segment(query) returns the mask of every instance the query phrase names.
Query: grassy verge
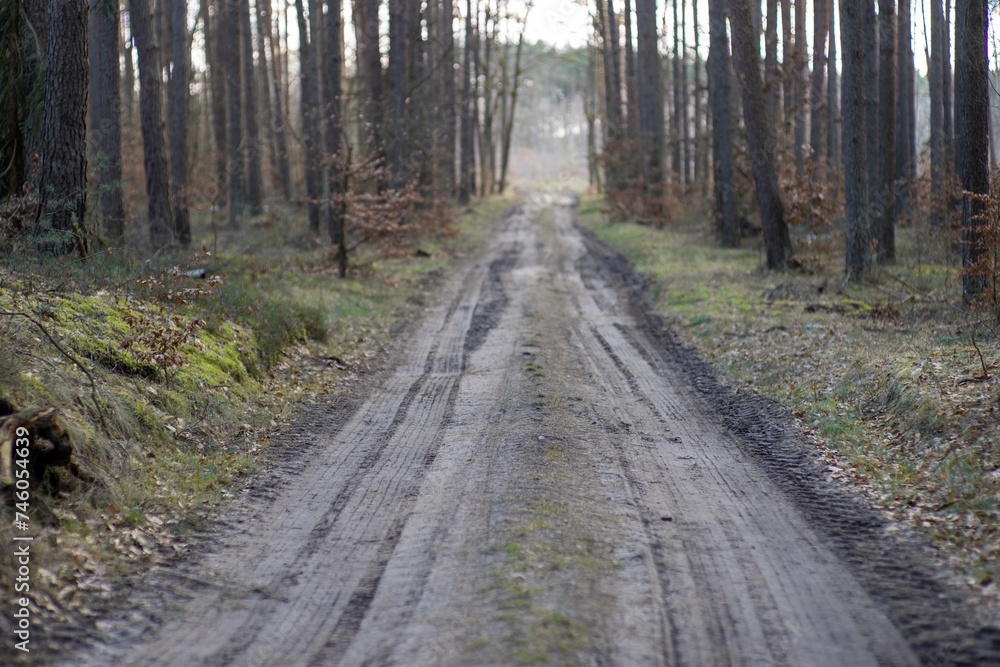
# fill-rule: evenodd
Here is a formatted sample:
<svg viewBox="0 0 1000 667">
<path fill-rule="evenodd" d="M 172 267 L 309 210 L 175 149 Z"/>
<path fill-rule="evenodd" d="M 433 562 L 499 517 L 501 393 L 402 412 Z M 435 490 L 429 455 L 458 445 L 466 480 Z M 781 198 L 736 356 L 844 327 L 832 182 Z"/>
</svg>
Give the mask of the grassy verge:
<svg viewBox="0 0 1000 667">
<path fill-rule="evenodd" d="M 352 258 L 348 278 L 340 280 L 325 242 L 303 232 L 303 211 L 278 206 L 237 232 L 218 228 L 207 214 L 195 214 L 193 252 L 140 260 L 128 254 L 98 254 L 83 262 L 68 259 L 45 265 L 0 261 L 0 311 L 16 315 L 0 315 L 0 397 L 20 409 L 54 404 L 72 441 L 75 470 L 52 467 L 32 494 L 31 612 L 36 638 L 53 622 L 79 627 L 116 577 L 133 575 L 187 547 L 186 535 L 268 464 L 268 440 L 306 404 L 345 397 L 375 362 L 392 334 L 429 299 L 435 284 L 455 260 L 482 244 L 487 226 L 511 201 L 490 199 L 460 212 L 448 233 L 421 238 L 405 249 L 360 248 Z M 17 566 L 8 548 L 0 560 L 0 590 L 7 600 L 13 599 Z M 3 506 L 0 542 L 13 545 L 12 510 Z M 0 632 L 10 637 L 13 622 L 4 604 Z M 203 281 L 179 274 L 187 270 L 206 271 Z"/>
<path fill-rule="evenodd" d="M 928 535 L 966 574 L 970 583 L 995 595 L 1000 573 L 1000 406 L 1000 381 L 991 365 L 998 361 L 998 342 L 961 310 L 961 287 L 955 266 L 931 260 L 916 230 L 899 231 L 900 260 L 864 284 L 842 286 L 843 274 L 834 255 L 811 272 L 776 274 L 764 271 L 759 240 L 745 240 L 743 249 L 723 250 L 708 231 L 704 216 L 692 214 L 675 228 L 660 230 L 632 224 L 610 224 L 598 197 L 583 198 L 580 222 L 625 256 L 651 282 L 650 301 L 687 344 L 711 362 L 727 383 L 770 396 L 789 407 L 827 455 L 833 474 L 856 484 L 895 515 Z"/>
</svg>

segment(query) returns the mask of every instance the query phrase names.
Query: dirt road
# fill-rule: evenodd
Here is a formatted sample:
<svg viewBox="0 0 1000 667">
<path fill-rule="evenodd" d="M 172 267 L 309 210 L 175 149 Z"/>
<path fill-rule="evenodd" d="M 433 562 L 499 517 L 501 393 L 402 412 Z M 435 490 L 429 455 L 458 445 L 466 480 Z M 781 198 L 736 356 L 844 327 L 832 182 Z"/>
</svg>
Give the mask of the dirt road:
<svg viewBox="0 0 1000 667">
<path fill-rule="evenodd" d="M 73 664 L 196 665 L 468 665 L 517 663 L 655 665 L 900 665 L 1000 660 L 995 635 L 970 630 L 969 614 L 938 580 L 917 545 L 898 534 L 853 498 L 829 484 L 805 446 L 767 403 L 721 390 L 697 361 L 635 307 L 615 260 L 595 247 L 574 227 L 569 199 L 537 195 L 506 218 L 486 256 L 457 274 L 409 337 L 399 365 L 349 418 L 316 424 L 301 443 L 309 462 L 281 479 L 270 499 L 255 506 L 220 537 L 221 546 L 185 570 L 158 627 L 131 642 L 104 644 Z"/>
</svg>

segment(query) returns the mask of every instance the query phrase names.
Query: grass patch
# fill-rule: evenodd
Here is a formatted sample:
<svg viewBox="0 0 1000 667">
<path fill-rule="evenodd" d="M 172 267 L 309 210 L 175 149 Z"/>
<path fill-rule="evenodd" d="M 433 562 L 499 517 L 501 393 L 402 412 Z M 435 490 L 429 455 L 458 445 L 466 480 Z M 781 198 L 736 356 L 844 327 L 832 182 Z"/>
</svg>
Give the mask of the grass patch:
<svg viewBox="0 0 1000 667">
<path fill-rule="evenodd" d="M 1000 577 L 1000 426 L 1000 382 L 995 368 L 986 381 L 969 334 L 971 322 L 961 309 L 961 287 L 956 268 L 919 251 L 920 235 L 915 229 L 898 229 L 898 263 L 881 269 L 870 281 L 839 289 L 844 277 L 836 257 L 813 259 L 813 273 L 766 273 L 759 240 L 745 240 L 742 249 L 719 248 L 703 216 L 691 215 L 689 224 L 663 229 L 609 222 L 598 197 L 583 197 L 579 215 L 581 224 L 593 230 L 597 237 L 626 256 L 650 284 L 649 303 L 689 346 L 711 361 L 725 381 L 774 398 L 792 409 L 805 427 L 828 443 L 830 461 L 898 516 L 921 529 L 962 559 L 971 580 L 995 588 Z M 977 341 L 988 363 L 1000 362 L 997 341 L 979 333 Z"/>
</svg>

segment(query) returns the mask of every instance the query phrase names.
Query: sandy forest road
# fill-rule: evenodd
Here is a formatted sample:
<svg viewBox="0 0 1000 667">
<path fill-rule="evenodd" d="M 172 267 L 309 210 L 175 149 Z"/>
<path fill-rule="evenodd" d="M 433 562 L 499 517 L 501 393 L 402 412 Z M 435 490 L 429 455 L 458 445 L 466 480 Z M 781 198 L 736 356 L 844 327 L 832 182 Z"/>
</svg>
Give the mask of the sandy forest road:
<svg viewBox="0 0 1000 667">
<path fill-rule="evenodd" d="M 986 664 L 1000 658 L 988 636 L 967 629 L 962 604 L 950 601 L 914 546 L 901 544 L 874 515 L 823 481 L 801 444 L 786 441 L 781 427 L 759 416 L 760 403 L 724 396 L 694 361 L 673 358 L 681 352 L 629 303 L 611 262 L 574 227 L 569 200 L 536 195 L 506 219 L 485 258 L 453 277 L 439 305 L 429 309 L 388 380 L 340 427 L 316 425 L 308 462 L 191 569 L 161 625 L 139 644 L 101 646 L 73 664 L 196 665 L 375 665 L 582 664 L 744 664 L 833 665 Z"/>
</svg>

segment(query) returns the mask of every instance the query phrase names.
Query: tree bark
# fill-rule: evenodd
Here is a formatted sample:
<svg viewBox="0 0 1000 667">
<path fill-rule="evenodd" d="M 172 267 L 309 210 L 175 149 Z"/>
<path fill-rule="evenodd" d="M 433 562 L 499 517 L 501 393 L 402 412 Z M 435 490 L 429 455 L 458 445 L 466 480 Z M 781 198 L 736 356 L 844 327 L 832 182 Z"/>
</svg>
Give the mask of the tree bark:
<svg viewBox="0 0 1000 667">
<path fill-rule="evenodd" d="M 835 9 L 838 3 L 830 0 L 827 4 L 829 12 L 829 49 L 827 61 L 828 65 L 827 92 L 827 160 L 831 170 L 831 181 L 834 177 L 833 171 L 839 166 L 840 146 L 840 124 L 839 120 L 840 110 L 838 95 L 839 88 L 838 83 L 835 20 Z"/>
<path fill-rule="evenodd" d="M 655 195 L 659 196 L 658 188 L 663 181 L 663 160 L 664 126 L 660 80 L 660 58 L 657 47 L 656 28 L 656 0 L 636 0 L 636 17 L 638 29 L 638 62 L 640 130 L 640 139 L 643 146 L 644 158 L 643 170 L 645 183 L 648 189 L 656 190 Z"/>
<path fill-rule="evenodd" d="M 869 269 L 869 247 L 870 243 L 865 81 L 865 57 L 864 22 L 869 19 L 870 5 L 864 0 L 843 0 L 841 7 L 841 47 L 843 62 L 843 144 L 845 184 L 846 245 L 845 261 L 848 277 L 855 279 L 865 275 Z"/>
<path fill-rule="evenodd" d="M 722 244 L 727 247 L 737 247 L 739 240 L 736 213 L 736 194 L 732 179 L 732 159 L 729 40 L 726 29 L 726 0 L 709 0 L 709 21 L 710 49 L 708 69 L 711 94 L 714 179 L 718 223 Z"/>
<path fill-rule="evenodd" d="M 632 7 L 631 0 L 624 0 L 625 49 L 626 85 L 627 104 L 626 135 L 628 142 L 626 176 L 629 181 L 635 181 L 641 177 L 641 159 L 637 154 L 637 149 L 639 145 L 639 113 L 637 99 L 638 95 L 637 86 L 637 77 L 632 26 Z"/>
<path fill-rule="evenodd" d="M 153 33 L 152 16 L 148 0 L 130 0 L 130 24 L 137 51 L 140 85 L 140 119 L 143 141 L 146 193 L 148 200 L 148 220 L 151 244 L 157 249 L 169 244 L 173 227 L 162 107 L 161 74 Z"/>
<path fill-rule="evenodd" d="M 780 95 L 781 91 L 780 73 L 777 58 L 778 20 L 778 0 L 767 0 L 766 6 L 767 10 L 765 34 L 764 90 L 766 106 L 769 117 L 776 123 L 781 120 Z"/>
<path fill-rule="evenodd" d="M 913 98 L 909 83 L 913 74 L 913 55 L 911 39 L 911 0 L 899 0 L 897 23 L 897 78 L 895 146 L 896 176 L 901 182 L 896 190 L 895 209 L 897 213 L 902 214 L 909 208 L 910 169 L 910 148 L 915 130 L 911 121 L 913 110 Z"/>
<path fill-rule="evenodd" d="M 266 27 L 264 36 L 270 46 L 271 79 L 273 90 L 274 105 L 273 110 L 274 115 L 273 119 L 276 144 L 276 158 L 283 199 L 290 202 L 292 195 L 292 187 L 288 149 L 286 121 L 288 117 L 288 110 L 283 106 L 282 85 L 282 70 L 280 66 L 280 49 L 276 44 L 270 21 L 272 10 L 270 0 L 257 0 L 263 3 L 263 22 Z"/>
<path fill-rule="evenodd" d="M 229 206 L 228 220 L 230 227 L 236 229 L 242 225 L 244 213 L 244 179 L 245 159 L 242 124 L 243 118 L 241 99 L 242 90 L 240 68 L 240 32 L 239 8 L 224 0 L 219 3 L 220 24 L 226 27 L 224 64 L 226 75 L 228 136 Z"/>
<path fill-rule="evenodd" d="M 869 203 L 872 207 L 870 213 L 873 229 L 877 229 L 879 224 L 877 220 L 879 209 L 877 205 L 880 188 L 879 148 L 880 142 L 878 131 L 879 127 L 878 105 L 879 101 L 879 60 L 877 19 L 874 11 L 875 3 L 870 0 L 864 7 L 865 81 L 865 96 L 867 151 L 866 161 L 868 170 Z"/>
<path fill-rule="evenodd" d="M 45 59 L 45 78 L 41 141 L 42 159 L 39 192 L 38 223 L 36 227 L 37 243 L 40 250 L 56 254 L 65 254 L 75 249 L 84 257 L 87 252 L 87 238 L 85 229 L 87 149 L 86 141 L 88 77 L 88 0 L 50 0 L 48 12 L 48 41 Z"/>
<path fill-rule="evenodd" d="M 880 146 L 879 155 L 879 196 L 877 201 L 878 227 L 873 230 L 877 246 L 877 260 L 881 263 L 891 262 L 895 257 L 895 195 L 894 191 L 895 173 L 895 126 L 896 92 L 895 47 L 896 46 L 894 0 L 879 0 L 879 26 L 880 72 L 879 87 L 880 97 L 878 110 Z"/>
<path fill-rule="evenodd" d="M 473 179 L 475 170 L 474 153 L 473 102 L 471 84 L 473 73 L 473 60 L 472 51 L 474 43 L 472 19 L 472 5 L 471 0 L 466 0 L 465 33 L 465 38 L 462 75 L 462 99 L 460 149 L 459 191 L 458 199 L 461 204 L 467 204 L 475 187 Z"/>
<path fill-rule="evenodd" d="M 962 154 L 960 179 L 964 191 L 984 195 L 990 192 L 988 154 L 989 92 L 987 48 L 988 8 L 986 0 L 957 0 L 955 17 L 956 31 L 956 81 L 962 77 L 961 99 L 956 95 L 956 110 L 963 119 L 959 140 Z M 996 274 L 996 267 L 978 266 L 980 262 L 988 261 L 990 252 L 995 253 L 996 248 L 985 247 L 983 229 L 986 224 L 987 204 L 983 201 L 965 194 L 962 200 L 963 274 L 963 300 L 969 305 L 981 298 Z"/>
<path fill-rule="evenodd" d="M 944 159 L 943 115 L 943 34 L 942 25 L 943 21 L 941 0 L 931 0 L 930 11 L 931 49 L 928 75 L 930 98 L 930 142 L 932 205 L 931 220 L 932 226 L 941 226 L 946 202 L 942 194 L 947 186 L 945 182 L 946 177 Z"/>
<path fill-rule="evenodd" d="M 112 243 L 119 243 L 123 236 L 125 219 L 122 186 L 120 80 L 119 55 L 119 9 L 117 0 L 97 0 L 91 16 L 96 20 L 97 38 L 96 66 L 91 69 L 94 78 L 90 85 L 95 97 L 89 102 L 95 108 L 96 152 L 95 169 L 98 180 L 98 197 L 105 234 Z"/>
<path fill-rule="evenodd" d="M 784 115 L 784 123 L 790 123 L 794 113 L 794 102 L 795 98 L 794 87 L 795 76 L 794 53 L 794 46 L 792 38 L 791 7 L 792 0 L 779 0 L 782 26 L 782 59 L 781 63 L 782 83 L 782 95 Z"/>
<path fill-rule="evenodd" d="M 438 143 L 441 144 L 441 161 L 439 171 L 443 178 L 442 188 L 449 198 L 455 196 L 456 126 L 455 50 L 454 41 L 454 9 L 452 0 L 443 0 L 440 15 L 441 56 L 443 60 L 441 67 L 442 88 L 441 111 L 441 127 L 442 135 Z"/>
<path fill-rule="evenodd" d="M 621 141 L 624 136 L 622 118 L 622 109 L 619 34 L 613 0 L 607 0 L 607 20 L 608 32 L 606 36 L 605 47 L 607 54 L 605 63 L 609 66 L 610 84 L 606 117 L 608 124 L 608 140 L 615 148 L 616 155 L 611 158 L 616 164 L 614 171 L 614 181 L 608 179 L 609 185 L 618 190 L 624 188 L 625 172 Z M 602 0 L 597 0 L 598 7 Z"/>
<path fill-rule="evenodd" d="M 317 111 L 318 107 L 318 64 L 314 44 L 317 35 L 310 33 L 303 0 L 295 0 L 300 44 L 301 79 L 300 85 L 301 95 L 302 127 L 308 220 L 309 228 L 314 233 L 318 232 L 320 227 L 320 202 L 321 194 L 318 155 L 320 148 Z"/>
<path fill-rule="evenodd" d="M 189 90 L 189 79 L 187 31 L 187 0 L 171 0 L 171 28 L 172 68 L 170 83 L 170 91 L 171 189 L 173 208 L 173 239 L 186 248 L 191 243 L 190 217 L 186 198 L 188 161 L 187 156 L 187 121 Z"/>
<path fill-rule="evenodd" d="M 806 130 L 807 106 L 806 93 L 808 86 L 808 62 L 806 46 L 806 27 L 805 16 L 806 0 L 795 0 L 795 25 L 794 48 L 794 87 L 795 91 L 794 108 L 794 153 L 797 166 L 801 169 L 804 163 L 804 146 L 806 142 Z"/>
<path fill-rule="evenodd" d="M 783 216 L 783 207 L 774 159 L 774 140 L 770 123 L 766 111 L 759 62 L 759 41 L 753 33 L 750 9 L 747 0 L 730 0 L 730 24 L 732 28 L 733 60 L 740 82 L 747 141 L 754 172 L 757 199 L 766 250 L 768 268 L 772 270 L 784 270 L 792 253 L 792 247 L 789 232 Z"/>
<path fill-rule="evenodd" d="M 326 44 L 325 63 L 329 85 L 326 91 L 325 110 L 325 130 L 327 159 L 331 161 L 327 171 L 330 202 L 328 209 L 327 227 L 331 242 L 337 249 L 338 272 L 341 278 L 346 277 L 347 261 L 347 246 L 346 242 L 344 189 L 343 184 L 346 156 L 341 153 L 342 63 L 341 33 L 342 25 L 342 9 L 340 0 L 326 0 Z"/>
<path fill-rule="evenodd" d="M 211 113 L 214 143 L 214 152 L 216 175 L 218 193 L 224 197 L 227 187 L 227 158 L 226 113 L 226 75 L 223 65 L 226 52 L 225 41 L 222 31 L 220 0 L 211 0 L 213 12 L 206 12 L 207 19 L 205 25 L 205 42 L 211 97 Z M 202 0 L 203 5 L 207 5 L 209 0 Z"/>
<path fill-rule="evenodd" d="M 810 98 L 810 145 L 813 159 L 817 164 L 821 161 L 826 141 L 823 113 L 826 58 L 826 42 L 828 27 L 829 12 L 826 5 L 830 0 L 814 0 L 814 32 L 813 47 L 814 57 L 813 61 L 812 84 Z"/>
<path fill-rule="evenodd" d="M 263 209 L 262 202 L 263 183 L 260 150 L 261 146 L 257 110 L 257 91 L 253 60 L 253 44 L 249 0 L 240 0 L 238 17 L 241 37 L 243 76 L 243 105 L 245 114 L 247 171 L 247 203 L 251 216 L 260 215 Z"/>
</svg>

